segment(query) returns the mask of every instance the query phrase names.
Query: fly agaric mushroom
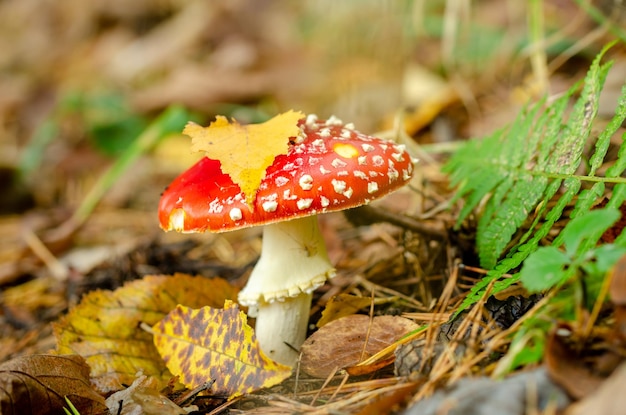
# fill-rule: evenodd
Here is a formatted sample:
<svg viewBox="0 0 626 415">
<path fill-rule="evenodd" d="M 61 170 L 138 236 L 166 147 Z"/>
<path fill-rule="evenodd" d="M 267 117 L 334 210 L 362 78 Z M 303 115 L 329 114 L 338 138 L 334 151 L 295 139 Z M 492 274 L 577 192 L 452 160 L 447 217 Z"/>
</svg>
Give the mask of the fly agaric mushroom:
<svg viewBox="0 0 626 415">
<path fill-rule="evenodd" d="M 403 186 L 411 177 L 413 166 L 411 158 L 402 145 L 360 133 L 334 116 L 326 120 L 318 120 L 314 114 L 299 120 L 300 134 L 291 138 L 287 154 L 278 156 L 266 171 L 251 208 L 246 203 L 246 196 L 227 174 L 222 173 L 220 161 L 204 158 L 174 180 L 162 195 L 159 205 L 159 218 L 162 229 L 183 232 L 223 232 L 255 226 L 264 226 L 261 255 L 239 297 L 240 304 L 248 306 L 250 315 L 256 318 L 255 334 L 263 351 L 277 362 L 294 366 L 298 356 L 297 350 L 305 340 L 313 291 L 335 275 L 335 270 L 329 260 L 315 215 L 360 206 Z"/>
</svg>

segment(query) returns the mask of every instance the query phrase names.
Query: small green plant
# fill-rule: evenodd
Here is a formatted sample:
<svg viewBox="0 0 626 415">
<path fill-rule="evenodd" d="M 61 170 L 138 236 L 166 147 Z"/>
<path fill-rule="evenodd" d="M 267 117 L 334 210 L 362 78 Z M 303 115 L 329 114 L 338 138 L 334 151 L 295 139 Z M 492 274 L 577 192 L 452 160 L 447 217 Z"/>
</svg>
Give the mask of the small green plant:
<svg viewBox="0 0 626 415">
<path fill-rule="evenodd" d="M 65 400 L 67 404 L 69 407 L 69 409 L 65 407 L 63 408 L 66 415 L 81 415 L 77 408 L 76 408 L 67 396 L 65 396 Z"/>
<path fill-rule="evenodd" d="M 615 209 L 597 209 L 586 213 L 570 221 L 561 232 L 562 247 L 552 246 L 541 247 L 529 255 L 525 261 L 520 273 L 521 281 L 530 292 L 544 292 L 551 289 L 558 289 L 550 299 L 533 315 L 524 321 L 513 335 L 508 353 L 498 364 L 496 374 L 503 374 L 519 366 L 540 361 L 543 357 L 544 348 L 548 334 L 555 320 L 568 321 L 576 321 L 576 310 L 586 309 L 590 310 L 598 299 L 606 275 L 619 258 L 626 254 L 626 247 L 613 244 L 598 245 L 591 249 L 583 249 L 587 240 L 596 240 L 598 234 L 602 234 L 620 218 L 620 212 Z"/>
<path fill-rule="evenodd" d="M 615 209 L 598 209 L 584 214 L 570 221 L 561 232 L 564 250 L 559 249 L 556 245 L 542 247 L 528 256 L 524 263 L 520 273 L 521 282 L 530 292 L 537 292 L 544 291 L 561 286 L 571 280 L 577 278 L 585 278 L 587 283 L 594 283 L 601 282 L 611 267 L 622 255 L 626 254 L 626 247 L 609 244 L 601 245 L 581 252 L 580 248 L 585 240 L 591 239 L 595 240 L 618 220 L 621 214 Z"/>
<path fill-rule="evenodd" d="M 544 99 L 525 108 L 512 124 L 481 140 L 472 140 L 456 152 L 444 168 L 457 190 L 455 198 L 464 202 L 458 219 L 457 226 L 473 213 L 478 218 L 476 243 L 480 264 L 489 271 L 472 289 L 456 313 L 463 311 L 483 298 L 488 288 L 493 295 L 518 282 L 531 292 L 549 292 L 548 297 L 515 328 L 507 354 L 499 363 L 494 373 L 503 374 L 519 366 L 541 361 L 547 336 L 555 321 L 577 322 L 579 310 L 589 310 L 596 304 L 607 273 L 619 258 L 626 253 L 626 233 L 622 232 L 611 245 L 599 243 L 602 234 L 620 218 L 619 208 L 626 200 L 626 179 L 622 176 L 626 168 L 626 134 L 624 134 L 616 157 L 602 175 L 600 167 L 604 165 L 610 139 L 626 121 L 626 84 L 622 89 L 614 115 L 602 129 L 593 128 L 598 109 L 598 100 L 612 62 L 601 63 L 609 45 L 594 60 L 582 84 L 577 84 L 555 100 Z M 567 225 L 559 231 L 556 223 L 567 218 Z M 605 198 L 605 208 L 597 209 L 598 202 Z"/>
</svg>

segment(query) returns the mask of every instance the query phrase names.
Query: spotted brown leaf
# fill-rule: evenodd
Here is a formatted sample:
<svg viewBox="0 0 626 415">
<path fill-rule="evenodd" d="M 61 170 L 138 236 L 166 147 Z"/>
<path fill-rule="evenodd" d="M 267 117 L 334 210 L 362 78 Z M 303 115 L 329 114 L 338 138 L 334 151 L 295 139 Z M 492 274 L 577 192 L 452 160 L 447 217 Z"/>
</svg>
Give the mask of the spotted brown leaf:
<svg viewBox="0 0 626 415">
<path fill-rule="evenodd" d="M 279 383 L 291 375 L 291 368 L 272 361 L 261 350 L 251 328 L 247 323 L 246 315 L 232 301 L 226 301 L 223 309 L 204 307 L 200 309 L 194 309 L 183 306 L 179 306 L 153 327 L 154 337 L 154 344 L 166 363 L 167 367 L 174 375 L 178 375 L 181 382 L 191 389 L 214 380 L 211 391 L 217 395 L 224 395 L 231 398 Z"/>
</svg>

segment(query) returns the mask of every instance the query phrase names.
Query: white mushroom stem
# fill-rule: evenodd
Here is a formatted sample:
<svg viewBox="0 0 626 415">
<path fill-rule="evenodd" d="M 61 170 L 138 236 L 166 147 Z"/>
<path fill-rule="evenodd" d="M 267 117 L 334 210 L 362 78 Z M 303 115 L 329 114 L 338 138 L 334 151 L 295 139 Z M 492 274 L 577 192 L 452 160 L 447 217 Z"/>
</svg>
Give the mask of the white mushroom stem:
<svg viewBox="0 0 626 415">
<path fill-rule="evenodd" d="M 315 215 L 303 218 L 266 225 L 263 232 L 262 252 L 258 262 L 252 272 L 246 286 L 239 294 L 239 302 L 250 307 L 249 315 L 256 318 L 255 333 L 262 350 L 275 361 L 288 365 L 294 365 L 298 357 L 298 349 L 305 340 L 313 291 L 334 275 L 335 271 L 329 260 Z"/>
<path fill-rule="evenodd" d="M 263 352 L 274 361 L 290 366 L 294 366 L 299 356 L 299 349 L 306 338 L 309 315 L 312 299 L 312 293 L 303 293 L 295 297 L 288 298 L 282 301 L 276 301 L 259 306 L 256 319 L 255 332 L 258 341 Z"/>
</svg>

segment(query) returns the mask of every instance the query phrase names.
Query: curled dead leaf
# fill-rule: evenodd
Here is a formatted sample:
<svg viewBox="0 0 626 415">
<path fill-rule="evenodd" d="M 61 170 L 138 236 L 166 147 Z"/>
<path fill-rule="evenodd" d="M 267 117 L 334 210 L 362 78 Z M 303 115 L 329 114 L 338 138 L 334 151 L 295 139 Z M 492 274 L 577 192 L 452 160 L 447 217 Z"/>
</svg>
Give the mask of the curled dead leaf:
<svg viewBox="0 0 626 415">
<path fill-rule="evenodd" d="M 609 295 L 615 307 L 615 322 L 616 334 L 618 335 L 622 342 L 626 341 L 626 256 L 622 256 L 610 271 L 611 281 L 609 289 Z"/>
<path fill-rule="evenodd" d="M 592 371 L 589 364 L 571 343 L 566 334 L 572 331 L 564 325 L 553 331 L 549 336 L 545 352 L 545 362 L 550 378 L 562 388 L 571 396 L 578 399 L 582 398 L 598 388 L 602 381 L 602 377 Z"/>
<path fill-rule="evenodd" d="M 616 415 L 624 413 L 624 408 L 626 405 L 626 396 L 623 392 L 623 388 L 626 381 L 626 364 L 621 364 L 612 375 L 588 396 L 572 405 L 565 411 L 566 415 L 600 414 L 609 415 Z"/>
<path fill-rule="evenodd" d="M 370 305 L 373 298 L 363 297 L 342 293 L 331 298 L 322 312 L 322 315 L 317 324 L 317 327 L 321 327 L 336 319 L 346 316 L 354 314 L 363 308 Z"/>
<path fill-rule="evenodd" d="M 396 316 L 377 316 L 371 319 L 365 315 L 351 315 L 332 321 L 321 328 L 307 339 L 301 348 L 302 353 L 301 370 L 312 376 L 325 378 L 337 368 L 346 368 L 354 366 L 361 361 L 366 359 L 400 339 L 403 335 L 418 328 L 417 324 L 405 318 Z M 366 368 L 355 369 L 359 374 L 367 373 Z M 373 363 L 372 370 L 378 370 L 379 366 Z M 386 365 L 392 363 L 393 359 L 385 361 Z"/>
<path fill-rule="evenodd" d="M 159 392 L 160 383 L 157 379 L 144 376 L 140 376 L 127 388 L 113 394 L 106 399 L 106 404 L 111 414 L 125 415 L 146 414 L 173 415 L 179 415 L 187 412 L 181 408 Z"/>
<path fill-rule="evenodd" d="M 0 364 L 0 414 L 26 414 L 39 415 L 63 413 L 63 408 L 67 406 L 65 399 L 66 396 L 82 414 L 102 413 L 106 411 L 104 400 L 91 386 L 89 377 L 90 369 L 83 358 L 77 355 L 32 355 L 17 358 Z"/>
</svg>

